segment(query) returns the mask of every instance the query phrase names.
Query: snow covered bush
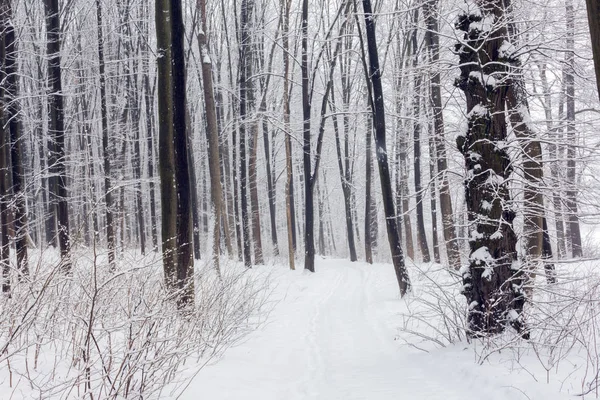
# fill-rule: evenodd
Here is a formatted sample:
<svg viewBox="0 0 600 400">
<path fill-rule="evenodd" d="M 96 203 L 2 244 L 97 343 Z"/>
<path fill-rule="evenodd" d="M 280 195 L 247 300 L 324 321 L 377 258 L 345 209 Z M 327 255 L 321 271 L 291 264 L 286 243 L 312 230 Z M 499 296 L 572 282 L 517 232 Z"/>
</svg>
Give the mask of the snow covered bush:
<svg viewBox="0 0 600 400">
<path fill-rule="evenodd" d="M 413 292 L 406 300 L 406 312 L 402 314 L 403 324 L 400 330 L 399 338 L 414 347 L 425 349 L 425 343 L 433 343 L 440 348 L 466 339 L 465 333 L 467 312 L 465 297 L 460 293 L 461 283 L 461 276 L 454 271 L 450 270 L 439 264 L 432 263 L 412 266 L 411 273 L 413 280 Z"/>
<path fill-rule="evenodd" d="M 125 254 L 117 272 L 110 273 L 106 257 L 95 253 L 90 255 L 79 254 L 71 276 L 63 276 L 58 262 L 47 264 L 48 257 L 41 257 L 27 282 L 15 284 L 10 298 L 4 295 L 0 301 L 0 393 L 12 393 L 12 398 L 64 399 L 71 398 L 110 399 L 148 399 L 166 396 L 165 389 L 176 393 L 203 366 L 260 324 L 264 319 L 267 300 L 267 281 L 230 266 L 225 267 L 221 276 L 206 268 L 196 268 L 196 304 L 194 310 L 182 313 L 164 291 L 161 260 L 153 254 L 145 257 Z"/>
</svg>

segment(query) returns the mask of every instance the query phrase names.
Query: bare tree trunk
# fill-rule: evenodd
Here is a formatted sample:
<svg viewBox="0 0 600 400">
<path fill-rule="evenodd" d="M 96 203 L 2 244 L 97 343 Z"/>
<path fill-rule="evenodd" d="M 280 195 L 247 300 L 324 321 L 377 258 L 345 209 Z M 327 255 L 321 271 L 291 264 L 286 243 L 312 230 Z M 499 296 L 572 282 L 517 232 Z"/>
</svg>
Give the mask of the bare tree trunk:
<svg viewBox="0 0 600 400">
<path fill-rule="evenodd" d="M 548 150 L 550 161 L 550 168 L 552 195 L 552 202 L 554 208 L 558 258 L 562 258 L 566 257 L 565 234 L 562 207 L 562 203 L 560 194 L 559 181 L 557 145 L 555 137 L 560 127 L 554 127 L 552 121 L 552 98 L 547 79 L 545 64 L 538 64 L 541 83 L 544 94 L 544 105 L 547 128 L 550 136 L 548 146 Z M 559 107 L 562 109 L 562 105 Z"/>
<path fill-rule="evenodd" d="M 396 212 L 393 199 L 387 155 L 386 140 L 384 100 L 376 38 L 374 17 L 370 0 L 363 0 L 364 17 L 366 28 L 367 45 L 370 64 L 370 74 L 373 92 L 371 96 L 373 119 L 375 130 L 375 137 L 376 151 L 380 177 L 388 237 L 394 268 L 398 282 L 401 296 L 404 296 L 410 287 L 410 281 L 405 264 L 396 222 Z"/>
<path fill-rule="evenodd" d="M 212 64 L 206 38 L 207 27 L 206 12 L 206 4 L 205 0 L 198 0 L 197 6 L 200 8 L 201 18 L 201 29 L 197 35 L 198 44 L 201 56 L 203 89 L 207 126 L 209 154 L 209 168 L 211 180 L 211 197 L 214 214 L 213 241 L 213 262 L 216 270 L 220 271 L 219 261 L 220 243 L 220 231 L 221 223 L 224 222 L 223 192 L 221 184 L 220 156 L 219 151 L 219 139 L 212 73 Z M 226 230 L 226 223 L 223 228 Z"/>
<path fill-rule="evenodd" d="M 314 262 L 315 258 L 314 237 L 314 209 L 312 188 L 311 181 L 312 176 L 311 137 L 311 107 L 309 91 L 308 50 L 308 0 L 303 0 L 302 5 L 301 26 L 302 36 L 301 34 L 302 48 L 301 62 L 302 78 L 302 98 L 303 120 L 303 154 L 305 207 L 304 205 L 305 224 L 304 229 L 305 255 L 305 261 L 304 268 L 314 273 L 315 269 Z"/>
<path fill-rule="evenodd" d="M 19 89 L 19 81 L 17 63 L 17 46 L 14 27 L 12 23 L 12 11 L 10 1 L 6 6 L 6 20 L 4 38 L 5 53 L 4 62 L 5 77 L 4 82 L 4 99 L 6 100 L 5 109 L 7 113 L 8 128 L 10 133 L 10 155 L 12 175 L 12 196 L 14 196 L 14 236 L 16 252 L 17 268 L 19 278 L 29 274 L 27 247 L 28 228 L 26 202 L 24 183 L 23 155 L 22 148 L 23 137 L 20 113 L 20 104 L 18 99 Z M 1 119 L 0 123 L 5 123 Z"/>
<path fill-rule="evenodd" d="M 163 260 L 166 284 L 171 291 L 175 291 L 178 305 L 182 308 L 194 302 L 193 262 L 191 240 L 190 179 L 187 150 L 185 84 L 185 71 L 183 47 L 183 25 L 180 0 L 157 0 L 156 5 L 156 27 L 158 50 L 159 143 L 161 189 Z"/>
<path fill-rule="evenodd" d="M 178 287 L 182 294 L 179 298 L 179 305 L 194 304 L 194 269 L 192 243 L 192 223 L 191 204 L 190 171 L 194 166 L 188 164 L 188 133 L 186 123 L 186 86 L 185 77 L 186 73 L 184 51 L 185 30 L 183 23 L 181 0 L 171 0 L 170 9 L 172 40 L 172 91 L 175 170 L 177 209 L 177 238 L 178 256 L 177 265 Z"/>
<path fill-rule="evenodd" d="M 191 167 L 190 171 L 191 191 L 192 213 L 193 241 L 193 251 L 195 260 L 201 260 L 200 228 L 200 219 L 199 212 L 200 206 L 198 196 L 197 180 L 196 169 Z M 188 140 L 188 159 L 189 165 L 195 166 L 195 161 L 193 141 L 191 134 Z M 188 114 L 187 120 L 189 132 L 192 132 L 190 119 Z M 203 176 L 203 189 L 206 189 L 204 174 Z M 207 219 L 207 213 L 205 209 L 204 212 L 203 218 Z M 206 203 L 205 198 L 203 204 L 203 208 Z M 202 167 L 205 164 L 201 164 Z"/>
<path fill-rule="evenodd" d="M 2 270 L 2 292 L 9 295 L 11 289 L 9 252 L 10 252 L 8 217 L 8 204 L 10 200 L 8 180 L 9 162 L 9 151 L 10 143 L 8 130 L 4 125 L 4 123 L 0 123 L 0 267 Z M 7 26 L 9 22 L 9 16 L 7 8 L 10 5 L 5 1 L 0 7 L 0 65 L 4 66 L 6 58 L 6 36 Z M 0 121 L 4 121 L 4 114 L 7 101 L 3 85 L 0 85 Z M 6 73 L 4 68 L 0 68 L 0 81 L 6 80 Z"/>
<path fill-rule="evenodd" d="M 372 119 L 368 117 L 367 120 L 366 134 L 365 149 L 366 153 L 365 178 L 365 216 L 364 221 L 365 257 L 366 263 L 373 264 L 372 234 L 371 236 L 373 215 L 372 212 L 372 204 L 373 200 L 371 192 L 372 184 L 372 129 L 373 123 Z"/>
<path fill-rule="evenodd" d="M 437 195 L 436 190 L 437 186 L 436 181 L 436 152 L 434 135 L 435 137 L 435 129 L 430 124 L 429 135 L 429 170 L 431 179 L 430 186 L 430 205 L 431 211 L 432 233 L 432 241 L 434 257 L 434 261 L 437 263 L 441 263 L 441 257 L 438 238 L 437 206 Z"/>
<path fill-rule="evenodd" d="M 239 144 L 240 186 L 241 208 L 241 217 L 243 237 L 243 255 L 244 263 L 247 268 L 251 268 L 252 265 L 250 224 L 248 212 L 248 197 L 247 193 L 248 189 L 246 158 L 246 136 L 249 132 L 248 125 L 248 93 L 252 90 L 250 86 L 251 72 L 251 54 L 250 31 L 250 21 L 254 6 L 254 0 L 242 0 L 241 8 L 240 35 L 241 36 L 239 62 L 240 76 L 239 80 L 240 84 L 240 107 L 239 111 L 240 119 Z"/>
<path fill-rule="evenodd" d="M 60 48 L 60 17 L 58 0 L 45 0 L 47 45 L 48 64 L 49 108 L 49 130 L 52 144 L 49 153 L 49 172 L 56 178 L 52 178 L 51 193 L 55 209 L 59 242 L 64 271 L 69 272 L 71 268 L 70 253 L 70 239 L 66 179 L 64 110 L 61 71 Z"/>
<path fill-rule="evenodd" d="M 153 137 L 154 129 L 154 93 L 151 89 L 149 76 L 150 62 L 147 50 L 142 51 L 142 69 L 143 67 L 142 76 L 145 103 L 146 123 L 147 170 L 149 184 L 150 208 L 150 219 L 152 242 L 154 251 L 158 251 L 158 239 L 156 209 L 154 172 L 154 141 Z M 148 23 L 144 24 L 145 37 L 148 37 Z M 150 13 L 147 9 L 147 3 L 144 6 L 144 13 Z"/>
<path fill-rule="evenodd" d="M 104 53 L 104 44 L 102 26 L 102 1 L 96 0 L 98 49 L 99 65 L 100 93 L 101 107 L 102 141 L 102 147 L 104 174 L 104 195 L 106 211 L 105 210 L 109 268 L 112 270 L 116 269 L 115 256 L 116 243 L 114 229 L 113 211 L 111 173 L 111 154 L 109 142 L 107 101 L 106 94 L 106 79 Z"/>
<path fill-rule="evenodd" d="M 251 133 L 251 141 L 249 150 L 250 154 L 249 163 L 249 185 L 251 200 L 251 217 L 252 223 L 254 251 L 254 262 L 259 265 L 264 263 L 262 245 L 262 241 L 258 193 L 257 180 L 257 169 L 256 165 L 257 161 L 258 133 L 258 121 L 256 120 L 252 122 Z"/>
<path fill-rule="evenodd" d="M 412 34 L 413 60 L 413 69 L 415 73 L 413 91 L 413 116 L 414 120 L 413 127 L 413 145 L 414 157 L 413 161 L 414 169 L 415 194 L 417 221 L 417 233 L 418 243 L 423 262 L 430 262 L 431 259 L 429 251 L 425 229 L 423 204 L 422 199 L 423 195 L 421 183 L 421 165 L 420 161 L 421 155 L 421 145 L 420 141 L 421 129 L 420 115 L 421 111 L 420 100 L 421 94 L 422 78 L 421 73 L 417 71 L 419 54 L 418 50 L 417 35 L 417 29 L 414 29 Z M 418 9 L 414 11 L 413 24 L 418 25 Z"/>
<path fill-rule="evenodd" d="M 567 178 L 566 205 L 569 213 L 568 220 L 570 235 L 568 239 L 571 245 L 573 257 L 582 257 L 582 246 L 578 214 L 576 172 L 576 157 L 575 144 L 577 140 L 576 136 L 575 119 L 575 76 L 574 31 L 575 27 L 574 16 L 573 0 L 566 0 L 567 34 L 567 51 L 565 54 L 565 73 L 566 99 L 567 139 L 568 144 L 567 149 Z"/>
<path fill-rule="evenodd" d="M 450 195 L 447 171 L 447 160 L 445 147 L 443 109 L 441 91 L 441 81 L 439 68 L 434 65 L 432 74 L 430 79 L 431 99 L 434 114 L 435 140 L 437 167 L 439 178 L 439 186 L 440 208 L 444 239 L 449 263 L 450 267 L 456 270 L 460 269 L 461 265 L 460 252 L 456 235 L 455 223 L 453 213 L 452 200 Z M 430 61 L 435 64 L 439 64 L 439 28 L 437 12 L 439 0 L 429 0 L 424 5 L 425 20 L 427 28 L 427 32 L 425 36 Z"/>
<path fill-rule="evenodd" d="M 345 137 L 344 146 L 344 155 L 342 155 L 341 144 L 338 121 L 335 111 L 332 106 L 333 118 L 333 122 L 335 138 L 338 166 L 344 200 L 344 204 L 345 216 L 347 239 L 350 256 L 350 260 L 353 262 L 357 261 L 356 245 L 355 245 L 353 216 L 352 212 L 351 179 L 349 161 L 348 128 L 346 120 L 344 122 L 344 133 Z M 335 104 L 334 95 L 332 91 L 332 104 Z M 346 119 L 346 114 L 343 119 Z"/>
<path fill-rule="evenodd" d="M 598 94 L 600 99 L 600 0 L 586 0 L 588 19 L 594 62 Z"/>
<path fill-rule="evenodd" d="M 291 0 L 281 0 L 280 3 L 284 13 L 283 32 L 283 59 L 284 71 L 283 96 L 285 140 L 286 166 L 286 212 L 288 245 L 288 254 L 289 266 L 291 270 L 295 270 L 295 239 L 294 241 L 295 230 L 293 208 L 294 203 L 293 192 L 293 176 L 292 153 L 292 148 L 290 130 L 289 70 L 289 17 Z"/>
</svg>

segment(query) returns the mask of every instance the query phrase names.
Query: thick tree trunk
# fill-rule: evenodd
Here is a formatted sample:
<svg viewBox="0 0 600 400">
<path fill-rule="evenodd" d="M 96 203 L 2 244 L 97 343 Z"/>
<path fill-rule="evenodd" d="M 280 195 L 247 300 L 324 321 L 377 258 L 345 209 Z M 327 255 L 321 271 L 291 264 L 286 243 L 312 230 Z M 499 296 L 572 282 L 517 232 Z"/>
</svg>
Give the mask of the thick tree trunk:
<svg viewBox="0 0 600 400">
<path fill-rule="evenodd" d="M 176 295 L 178 306 L 183 307 L 194 302 L 193 261 L 191 243 L 190 179 L 187 149 L 185 89 L 185 72 L 183 48 L 183 25 L 180 0 L 157 0 L 156 5 L 156 26 L 158 50 L 159 143 L 160 174 L 161 180 L 162 235 L 163 261 L 166 285 Z"/>
<path fill-rule="evenodd" d="M 498 81 L 507 76 L 509 72 L 500 55 L 500 49 L 504 41 L 508 39 L 502 0 L 487 0 L 480 3 L 476 12 L 460 15 L 457 28 L 464 33 L 464 44 L 458 44 L 456 49 L 460 56 L 461 75 L 455 84 L 466 93 L 468 128 L 465 136 L 457 137 L 458 148 L 464 156 L 467 172 L 465 183 L 467 208 L 469 213 L 469 223 L 472 229 L 469 235 L 470 250 L 469 265 L 463 272 L 464 293 L 469 306 L 468 319 L 468 334 L 475 337 L 502 332 L 509 323 L 526 338 L 528 334 L 524 328 L 521 315 L 525 298 L 522 288 L 523 272 L 518 264 L 516 248 L 517 239 L 512 226 L 515 214 L 510 205 L 509 179 L 512 171 L 510 157 L 506 149 L 499 145 L 507 139 L 507 129 L 504 112 L 507 87 L 494 84 L 490 77 Z M 479 27 L 484 18 L 488 21 L 491 31 L 482 31 Z"/>
<path fill-rule="evenodd" d="M 388 238 L 394 267 L 401 295 L 404 296 L 410 287 L 409 277 L 405 264 L 396 222 L 396 212 L 393 199 L 388 162 L 386 144 L 385 113 L 383 92 L 377 47 L 377 43 L 375 31 L 375 22 L 370 0 L 363 0 L 363 7 L 370 66 L 369 70 L 373 89 L 372 98 L 373 110 L 373 120 L 375 128 L 375 137 L 376 151 L 379 170 Z"/>
<path fill-rule="evenodd" d="M 60 46 L 60 13 L 58 0 L 45 0 L 47 47 L 48 62 L 49 112 L 49 126 L 51 145 L 49 150 L 49 169 L 53 177 L 51 187 L 51 198 L 56 215 L 58 239 L 64 271 L 69 272 L 71 268 L 70 253 L 70 240 L 68 206 L 66 179 L 64 110 L 61 71 Z"/>
<path fill-rule="evenodd" d="M 172 88 L 174 143 L 175 169 L 177 209 L 177 238 L 178 256 L 177 265 L 178 287 L 181 293 L 179 300 L 180 307 L 194 302 L 194 270 L 192 240 L 192 227 L 190 171 L 194 166 L 188 164 L 188 135 L 186 120 L 186 85 L 185 78 L 186 72 L 184 50 L 185 31 L 183 21 L 181 0 L 171 0 L 171 5 L 172 57 Z"/>
</svg>

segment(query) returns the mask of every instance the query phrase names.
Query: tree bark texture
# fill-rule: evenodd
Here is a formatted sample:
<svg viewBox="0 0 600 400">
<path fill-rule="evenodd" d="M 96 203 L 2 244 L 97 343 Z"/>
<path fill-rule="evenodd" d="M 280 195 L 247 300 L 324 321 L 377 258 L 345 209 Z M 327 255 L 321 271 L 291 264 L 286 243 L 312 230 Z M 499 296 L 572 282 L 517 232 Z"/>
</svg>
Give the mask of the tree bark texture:
<svg viewBox="0 0 600 400">
<path fill-rule="evenodd" d="M 49 169 L 52 176 L 50 187 L 51 197 L 56 217 L 58 239 L 64 271 L 68 272 L 71 268 L 70 253 L 70 241 L 67 186 L 66 182 L 64 108 L 64 95 L 62 89 L 62 77 L 60 53 L 60 13 L 58 0 L 45 0 L 47 46 L 48 64 L 48 81 L 49 93 L 48 97 L 50 142 L 49 147 Z"/>
<path fill-rule="evenodd" d="M 521 317 L 525 297 L 522 289 L 523 275 L 517 260 L 516 244 L 517 239 L 512 226 L 516 214 L 512 207 L 508 183 L 512 170 L 510 156 L 502 144 L 507 139 L 507 128 L 504 111 L 507 87 L 503 84 L 495 84 L 508 74 L 508 69 L 500 53 L 500 47 L 507 38 L 507 29 L 503 17 L 503 0 L 488 0 L 478 3 L 478 12 L 460 15 L 456 28 L 464 33 L 462 42 L 455 47 L 460 57 L 461 74 L 455 83 L 466 94 L 468 127 L 466 135 L 457 137 L 457 145 L 465 159 L 466 170 L 465 189 L 470 230 L 469 234 L 470 254 L 468 267 L 462 270 L 463 282 L 463 292 L 469 305 L 468 320 L 468 334 L 477 337 L 502 332 L 509 323 L 525 337 L 528 336 Z"/>
<path fill-rule="evenodd" d="M 113 215 L 112 186 L 111 179 L 111 152 L 109 142 L 109 132 L 106 85 L 106 81 L 102 19 L 102 4 L 101 0 L 96 0 L 97 22 L 98 55 L 99 59 L 99 70 L 101 110 L 102 138 L 102 153 L 104 172 L 104 192 L 107 242 L 109 267 L 113 270 L 116 268 L 115 259 L 116 242 L 115 235 L 115 229 Z"/>
</svg>

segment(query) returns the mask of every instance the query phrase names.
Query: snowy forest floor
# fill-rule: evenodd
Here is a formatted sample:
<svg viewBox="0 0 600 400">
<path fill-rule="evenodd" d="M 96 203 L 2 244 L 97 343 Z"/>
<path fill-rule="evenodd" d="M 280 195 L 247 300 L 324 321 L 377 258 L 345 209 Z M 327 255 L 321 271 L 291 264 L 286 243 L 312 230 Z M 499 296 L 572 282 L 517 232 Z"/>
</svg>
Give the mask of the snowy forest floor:
<svg viewBox="0 0 600 400">
<path fill-rule="evenodd" d="M 100 266 L 105 262 L 81 253 L 73 276 L 66 279 L 47 265 L 57 265 L 57 255 L 38 256 L 30 283 L 15 287 L 11 297 L 0 297 L 0 344 L 5 350 L 0 353 L 0 399 L 139 399 L 143 392 L 143 399 L 279 400 L 284 399 L 358 400 L 415 399 L 473 400 L 598 398 L 600 373 L 600 280 L 596 261 L 565 261 L 557 266 L 559 283 L 550 285 L 539 275 L 526 314 L 532 338 L 527 342 L 511 331 L 493 338 L 468 342 L 464 335 L 466 301 L 459 291 L 459 279 L 439 264 L 408 264 L 413 287 L 411 293 L 401 300 L 392 266 L 318 258 L 314 275 L 301 269 L 292 272 L 282 264 L 261 266 L 248 270 L 235 263 L 222 263 L 223 275 L 219 278 L 203 259 L 196 267 L 196 313 L 185 321 L 161 295 L 162 273 L 158 256 L 125 255 L 117 275 Z"/>
<path fill-rule="evenodd" d="M 191 400 L 199 398 L 220 399 L 324 399 L 370 399 L 374 400 L 395 399 L 556 399 L 573 398 L 566 393 L 582 393 L 577 387 L 570 388 L 568 381 L 546 382 L 546 372 L 534 354 L 522 354 L 516 362 L 513 352 L 495 352 L 481 363 L 482 354 L 475 343 L 460 342 L 442 348 L 427 340 L 419 345 L 421 350 L 407 344 L 414 335 L 407 335 L 403 327 L 407 326 L 407 315 L 414 313 L 411 299 L 400 299 L 392 266 L 384 264 L 351 263 L 345 260 L 320 259 L 317 264 L 317 273 L 312 274 L 301 271 L 288 271 L 281 267 L 258 267 L 254 273 L 269 273 L 274 286 L 273 298 L 276 302 L 266 325 L 250 334 L 243 343 L 226 351 L 223 357 L 205 368 L 197 375 L 181 398 Z M 413 269 L 414 296 L 418 296 L 428 278 Z M 441 266 L 427 265 L 423 268 L 437 268 Z M 457 302 L 465 302 L 461 295 Z"/>
</svg>

